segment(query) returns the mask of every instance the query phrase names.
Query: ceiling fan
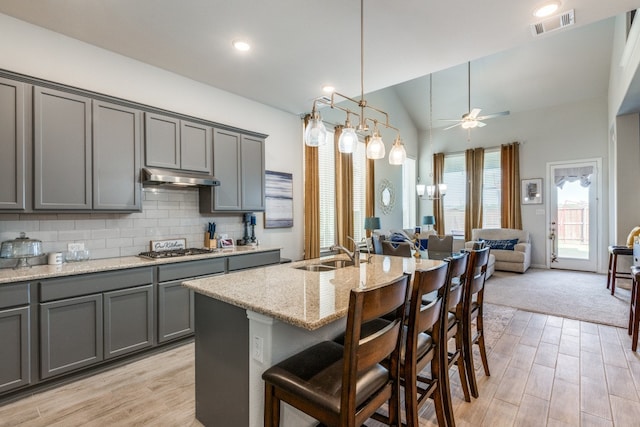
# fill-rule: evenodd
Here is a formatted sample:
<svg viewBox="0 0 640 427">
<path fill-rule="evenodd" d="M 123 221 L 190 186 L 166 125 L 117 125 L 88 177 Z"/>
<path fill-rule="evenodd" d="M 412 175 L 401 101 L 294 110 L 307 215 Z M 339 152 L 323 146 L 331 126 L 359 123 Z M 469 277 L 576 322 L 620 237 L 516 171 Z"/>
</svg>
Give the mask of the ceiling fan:
<svg viewBox="0 0 640 427">
<path fill-rule="evenodd" d="M 468 112 L 462 115 L 462 119 L 439 119 L 442 121 L 453 121 L 458 123 L 456 123 L 443 129 L 446 130 L 459 126 L 465 129 L 471 129 L 477 127 L 485 127 L 487 123 L 483 123 L 482 120 L 509 115 L 510 111 L 504 111 L 480 116 L 481 109 L 477 108 L 471 109 L 470 96 L 471 89 L 470 88 L 470 62 L 468 62 Z"/>
</svg>

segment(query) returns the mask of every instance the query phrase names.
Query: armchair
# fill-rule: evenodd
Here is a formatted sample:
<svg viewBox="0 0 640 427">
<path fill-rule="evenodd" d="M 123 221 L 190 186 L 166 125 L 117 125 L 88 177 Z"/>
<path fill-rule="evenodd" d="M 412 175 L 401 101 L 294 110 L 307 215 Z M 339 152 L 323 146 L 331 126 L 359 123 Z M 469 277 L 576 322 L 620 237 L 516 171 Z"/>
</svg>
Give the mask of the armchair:
<svg viewBox="0 0 640 427">
<path fill-rule="evenodd" d="M 531 266 L 531 246 L 529 232 L 524 230 L 501 228 L 499 229 L 472 229 L 472 240 L 465 243 L 465 248 L 471 249 L 474 243 L 482 240 L 487 245 L 491 247 L 490 253 L 495 257 L 495 270 L 509 271 L 523 273 Z"/>
</svg>

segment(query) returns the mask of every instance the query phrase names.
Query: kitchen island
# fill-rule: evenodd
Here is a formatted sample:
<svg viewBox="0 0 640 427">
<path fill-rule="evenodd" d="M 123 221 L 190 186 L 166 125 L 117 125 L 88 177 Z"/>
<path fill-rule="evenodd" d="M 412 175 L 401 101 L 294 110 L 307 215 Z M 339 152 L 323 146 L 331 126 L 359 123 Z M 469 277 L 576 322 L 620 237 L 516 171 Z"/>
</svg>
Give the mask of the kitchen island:
<svg viewBox="0 0 640 427">
<path fill-rule="evenodd" d="M 226 425 L 259 427 L 263 425 L 264 386 L 261 377 L 263 371 L 291 355 L 320 341 L 332 338 L 344 330 L 350 289 L 360 287 L 372 287 L 397 279 L 405 272 L 412 273 L 417 269 L 431 269 L 444 261 L 373 255 L 358 267 L 350 266 L 324 271 L 308 271 L 306 266 L 319 264 L 329 259 L 317 259 L 254 269 L 221 276 L 187 281 L 182 284 L 196 292 L 195 310 L 196 418 L 206 426 Z M 301 426 L 314 424 L 314 420 L 285 405 L 282 412 L 282 426 Z"/>
</svg>

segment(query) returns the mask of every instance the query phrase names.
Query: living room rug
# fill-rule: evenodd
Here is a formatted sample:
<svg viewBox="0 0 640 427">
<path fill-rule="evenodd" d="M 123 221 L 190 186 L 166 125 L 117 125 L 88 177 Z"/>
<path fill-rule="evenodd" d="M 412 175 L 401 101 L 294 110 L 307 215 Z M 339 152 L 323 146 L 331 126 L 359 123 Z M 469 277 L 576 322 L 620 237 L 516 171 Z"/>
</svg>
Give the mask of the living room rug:
<svg viewBox="0 0 640 427">
<path fill-rule="evenodd" d="M 606 288 L 606 275 L 601 274 L 561 270 L 530 269 L 524 274 L 497 271 L 486 281 L 485 302 L 540 313 L 626 328 L 628 324 L 628 318 L 630 303 L 630 279 L 617 279 L 615 296 L 610 294 L 610 290 Z"/>
</svg>

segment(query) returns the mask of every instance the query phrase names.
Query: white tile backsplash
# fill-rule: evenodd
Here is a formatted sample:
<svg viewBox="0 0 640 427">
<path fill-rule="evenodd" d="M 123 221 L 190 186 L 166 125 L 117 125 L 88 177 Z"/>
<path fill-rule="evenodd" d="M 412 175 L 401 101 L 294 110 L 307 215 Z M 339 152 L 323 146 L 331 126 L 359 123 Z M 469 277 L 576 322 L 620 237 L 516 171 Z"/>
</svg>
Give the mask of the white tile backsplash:
<svg viewBox="0 0 640 427">
<path fill-rule="evenodd" d="M 208 222 L 216 222 L 218 234 L 226 234 L 235 240 L 242 238 L 244 231 L 241 214 L 211 215 L 199 214 L 198 189 L 176 189 L 165 187 L 144 188 L 143 195 L 143 212 L 117 214 L 115 213 L 7 214 L 0 214 L 0 241 L 15 239 L 21 231 L 25 231 L 28 237 L 42 240 L 44 252 L 65 251 L 68 243 L 83 242 L 93 258 L 106 258 L 135 255 L 143 251 L 149 250 L 149 240 L 187 238 L 187 247 L 202 247 L 204 234 Z"/>
</svg>

